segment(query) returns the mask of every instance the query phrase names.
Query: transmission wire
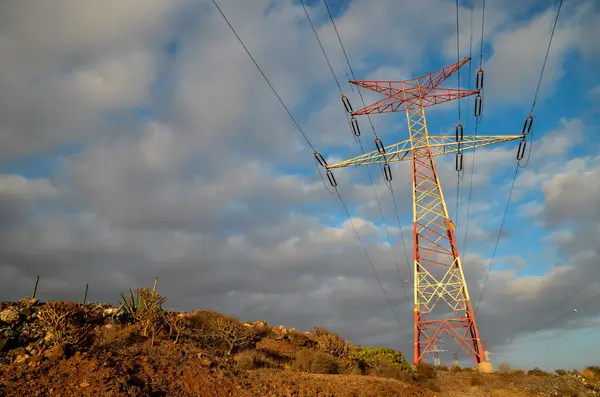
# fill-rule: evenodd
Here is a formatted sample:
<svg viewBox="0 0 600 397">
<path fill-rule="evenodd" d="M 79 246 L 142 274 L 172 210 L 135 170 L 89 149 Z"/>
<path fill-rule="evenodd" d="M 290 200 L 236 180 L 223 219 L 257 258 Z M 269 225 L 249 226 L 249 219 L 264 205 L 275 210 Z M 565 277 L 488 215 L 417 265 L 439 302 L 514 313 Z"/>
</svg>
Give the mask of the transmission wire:
<svg viewBox="0 0 600 397">
<path fill-rule="evenodd" d="M 262 70 L 241 39 L 221 9 L 216 2 L 216 0 L 211 0 L 234 34 L 266 81 L 296 126 L 299 131 L 303 136 L 308 146 L 312 149 L 314 153 L 317 153 L 314 147 L 310 142 L 307 136 L 302 130 L 283 101 Z M 352 220 L 349 212 L 336 186 L 336 193 L 349 219 L 359 241 L 361 247 L 372 269 L 379 284 L 390 307 L 397 321 L 406 336 L 406 331 L 395 310 L 387 294 L 371 260 Z"/>
<path fill-rule="evenodd" d="M 517 164 L 510 191 L 500 229 L 488 271 L 477 305 L 478 307 L 483 295 L 491 270 L 500 238 L 502 231 L 508 208 L 518 172 L 519 168 L 524 168 L 518 162 Z M 559 5 L 548 45 L 545 56 L 533 101 L 531 108 L 530 115 L 531 115 L 536 104 L 538 94 L 545 68 L 545 67 L 550 50 L 552 41 L 560 12 L 562 6 L 563 0 L 560 0 Z M 529 156 L 526 163 L 526 165 L 529 161 Z M 530 146 L 530 154 L 531 152 L 531 144 Z M 476 307 L 475 314 L 477 309 Z"/>
</svg>

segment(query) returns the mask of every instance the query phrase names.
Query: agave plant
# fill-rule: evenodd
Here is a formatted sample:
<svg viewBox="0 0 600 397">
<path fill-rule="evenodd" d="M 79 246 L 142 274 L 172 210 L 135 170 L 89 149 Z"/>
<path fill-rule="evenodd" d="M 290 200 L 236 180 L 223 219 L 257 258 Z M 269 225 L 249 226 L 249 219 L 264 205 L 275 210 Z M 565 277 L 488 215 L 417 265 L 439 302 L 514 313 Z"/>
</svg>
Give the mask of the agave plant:
<svg viewBox="0 0 600 397">
<path fill-rule="evenodd" d="M 135 296 L 131 289 L 129 291 L 129 295 L 125 295 L 125 293 L 121 293 L 122 302 L 120 302 L 123 311 L 128 317 L 135 318 L 137 313 L 143 311 L 142 296 L 137 289 Z"/>
</svg>

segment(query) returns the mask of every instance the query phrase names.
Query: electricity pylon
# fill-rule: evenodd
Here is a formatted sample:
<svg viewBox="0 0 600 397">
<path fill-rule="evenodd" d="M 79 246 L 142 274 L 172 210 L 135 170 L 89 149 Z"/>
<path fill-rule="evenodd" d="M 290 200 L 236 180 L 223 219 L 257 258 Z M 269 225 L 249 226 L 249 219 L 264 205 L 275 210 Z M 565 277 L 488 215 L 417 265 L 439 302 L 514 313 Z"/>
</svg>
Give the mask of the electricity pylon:
<svg viewBox="0 0 600 397">
<path fill-rule="evenodd" d="M 466 59 L 424 76 L 404 81 L 350 81 L 356 85 L 383 94 L 386 98 L 354 112 L 346 96 L 341 98 L 347 111 L 352 115 L 351 124 L 356 136 L 360 134 L 358 124 L 354 116 L 405 111 L 409 133 L 409 139 L 385 147 L 379 137 L 374 138 L 377 150 L 331 165 L 324 164 L 332 182 L 331 169 L 372 164 L 383 164 L 384 179 L 391 182 L 392 176 L 389 163 L 412 160 L 414 258 L 413 262 L 414 276 L 414 364 L 422 363 L 435 349 L 435 344 L 444 333 L 450 336 L 482 370 L 491 370 L 491 366 L 483 350 L 455 238 L 454 224 L 449 216 L 433 157 L 444 154 L 456 153 L 456 170 L 462 171 L 462 151 L 519 139 L 524 139 L 524 135 L 504 136 L 463 136 L 462 124 L 457 124 L 455 136 L 429 136 L 424 108 L 461 98 L 475 95 L 475 116 L 480 116 L 482 104 L 480 89 L 483 83 L 483 71 L 477 73 L 477 90 L 449 89 L 438 87 L 471 58 Z"/>
</svg>

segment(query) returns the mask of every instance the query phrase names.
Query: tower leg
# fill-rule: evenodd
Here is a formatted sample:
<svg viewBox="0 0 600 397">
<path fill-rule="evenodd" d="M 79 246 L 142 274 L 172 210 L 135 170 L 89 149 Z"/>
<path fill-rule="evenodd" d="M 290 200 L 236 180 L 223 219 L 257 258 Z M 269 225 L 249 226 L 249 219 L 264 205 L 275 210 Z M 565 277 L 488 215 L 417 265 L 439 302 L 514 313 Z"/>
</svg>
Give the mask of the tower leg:
<svg viewBox="0 0 600 397">
<path fill-rule="evenodd" d="M 405 111 L 413 147 L 421 147 L 412 150 L 414 250 L 414 363 L 418 364 L 426 360 L 435 347 L 436 342 L 444 333 L 452 338 L 477 365 L 486 361 L 481 344 L 454 234 L 454 225 L 449 216 L 429 143 L 425 114 L 422 107 L 411 107 Z"/>
</svg>

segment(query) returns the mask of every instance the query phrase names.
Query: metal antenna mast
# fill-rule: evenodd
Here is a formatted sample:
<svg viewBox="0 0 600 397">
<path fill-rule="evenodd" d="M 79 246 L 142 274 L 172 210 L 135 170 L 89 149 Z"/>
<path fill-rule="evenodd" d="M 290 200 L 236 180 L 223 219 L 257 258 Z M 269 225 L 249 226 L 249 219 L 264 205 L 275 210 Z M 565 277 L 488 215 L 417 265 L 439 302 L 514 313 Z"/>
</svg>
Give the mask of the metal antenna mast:
<svg viewBox="0 0 600 397">
<path fill-rule="evenodd" d="M 351 122 L 354 131 L 358 133 L 358 124 L 354 116 L 396 112 L 405 112 L 409 131 L 409 139 L 384 147 L 380 137 L 374 137 L 377 150 L 334 164 L 323 164 L 330 178 L 332 169 L 372 164 L 383 164 L 383 174 L 388 184 L 393 179 L 389 163 L 412 160 L 413 222 L 414 246 L 413 258 L 414 298 L 414 363 L 418 364 L 426 360 L 430 354 L 436 350 L 435 344 L 443 334 L 449 335 L 478 366 L 483 371 L 491 371 L 491 364 L 484 354 L 455 238 L 454 224 L 450 218 L 434 161 L 435 156 L 456 152 L 456 168 L 459 172 L 464 164 L 462 151 L 519 139 L 523 139 L 525 135 L 503 136 L 464 136 L 462 124 L 457 124 L 455 136 L 429 136 L 426 122 L 425 108 L 475 94 L 475 117 L 480 116 L 482 108 L 482 98 L 480 92 L 483 82 L 483 73 L 477 73 L 477 90 L 450 89 L 438 87 L 471 58 L 466 59 L 421 77 L 403 81 L 349 81 L 357 86 L 369 89 L 384 95 L 384 99 L 354 112 L 346 96 L 342 98 L 343 104 L 352 117 Z"/>
</svg>

